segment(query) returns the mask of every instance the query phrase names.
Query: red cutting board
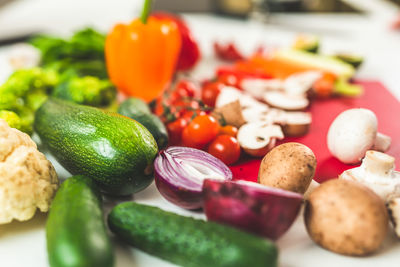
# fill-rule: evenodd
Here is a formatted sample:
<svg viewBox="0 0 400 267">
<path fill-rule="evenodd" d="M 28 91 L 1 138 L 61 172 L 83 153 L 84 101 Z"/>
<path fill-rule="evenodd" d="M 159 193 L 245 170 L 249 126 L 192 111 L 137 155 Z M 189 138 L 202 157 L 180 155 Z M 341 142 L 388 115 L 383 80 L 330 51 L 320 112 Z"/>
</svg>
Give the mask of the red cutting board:
<svg viewBox="0 0 400 267">
<path fill-rule="evenodd" d="M 357 166 L 355 165 L 346 165 L 333 158 L 328 150 L 326 139 L 328 130 L 330 125 L 336 116 L 346 109 L 355 108 L 366 108 L 372 110 L 376 115 L 378 119 L 378 131 L 392 137 L 392 143 L 388 153 L 396 158 L 396 166 L 400 166 L 400 103 L 380 82 L 366 81 L 356 82 L 364 87 L 364 93 L 361 97 L 355 98 L 335 98 L 324 100 L 317 100 L 313 102 L 310 110 L 312 114 L 312 122 L 309 133 L 303 137 L 289 138 L 285 138 L 282 142 L 299 142 L 311 148 L 315 154 L 317 159 L 317 167 L 314 179 L 320 182 L 336 177 L 345 170 Z M 238 164 L 230 167 L 233 173 L 234 179 L 242 179 L 256 182 L 261 159 L 249 159 L 244 158 Z"/>
</svg>

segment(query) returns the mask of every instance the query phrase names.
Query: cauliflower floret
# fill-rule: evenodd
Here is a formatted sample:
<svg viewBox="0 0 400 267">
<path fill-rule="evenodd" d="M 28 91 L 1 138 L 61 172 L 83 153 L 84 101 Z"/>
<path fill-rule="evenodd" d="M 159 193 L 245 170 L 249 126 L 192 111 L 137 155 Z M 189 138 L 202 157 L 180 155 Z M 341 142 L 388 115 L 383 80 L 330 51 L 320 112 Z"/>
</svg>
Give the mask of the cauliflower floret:
<svg viewBox="0 0 400 267">
<path fill-rule="evenodd" d="M 27 134 L 13 128 L 10 128 L 4 120 L 0 119 L 0 224 L 8 223 L 15 219 L 22 221 L 31 219 L 35 213 L 38 207 L 43 213 L 49 210 L 50 203 L 58 187 L 59 183 L 55 169 L 42 153 L 38 151 L 36 145 Z"/>
</svg>

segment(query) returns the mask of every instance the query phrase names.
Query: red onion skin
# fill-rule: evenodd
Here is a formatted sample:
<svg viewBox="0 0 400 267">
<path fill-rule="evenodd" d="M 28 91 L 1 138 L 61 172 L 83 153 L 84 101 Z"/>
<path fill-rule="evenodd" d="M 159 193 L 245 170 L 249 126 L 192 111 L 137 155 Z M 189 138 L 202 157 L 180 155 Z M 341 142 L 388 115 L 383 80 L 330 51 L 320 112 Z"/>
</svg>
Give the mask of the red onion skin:
<svg viewBox="0 0 400 267">
<path fill-rule="evenodd" d="M 213 166 L 220 166 L 221 170 L 225 176 L 224 179 L 231 180 L 232 178 L 232 174 L 228 167 L 223 162 L 211 155 L 203 151 L 192 148 L 184 147 L 177 147 L 171 146 L 165 150 L 161 151 L 154 161 L 155 175 L 155 179 L 156 187 L 163 197 L 172 203 L 184 209 L 193 210 L 201 209 L 203 205 L 202 184 L 193 184 L 188 188 L 183 185 L 176 185 L 180 182 L 172 182 L 166 177 L 164 177 L 165 172 L 163 168 L 163 160 L 167 160 L 167 155 L 174 155 L 176 158 L 177 150 L 181 153 L 180 156 L 186 158 L 185 153 L 191 154 L 190 156 L 196 155 L 197 159 L 203 159 Z M 175 171 L 179 171 L 179 167 L 177 167 Z M 186 180 L 190 180 L 190 177 L 186 177 Z M 181 179 L 185 180 L 183 176 Z"/>
<path fill-rule="evenodd" d="M 190 210 L 194 210 L 202 208 L 203 204 L 202 195 L 202 191 L 189 190 L 172 184 L 167 181 L 155 173 L 155 183 L 158 190 L 162 196 L 170 202 L 182 208 Z"/>
<path fill-rule="evenodd" d="M 230 225 L 255 234 L 275 240 L 282 236 L 290 227 L 298 215 L 302 204 L 302 196 L 286 196 L 277 192 L 270 191 L 271 193 L 249 186 L 230 181 L 219 181 L 206 179 L 203 186 L 204 209 L 208 220 Z"/>
</svg>

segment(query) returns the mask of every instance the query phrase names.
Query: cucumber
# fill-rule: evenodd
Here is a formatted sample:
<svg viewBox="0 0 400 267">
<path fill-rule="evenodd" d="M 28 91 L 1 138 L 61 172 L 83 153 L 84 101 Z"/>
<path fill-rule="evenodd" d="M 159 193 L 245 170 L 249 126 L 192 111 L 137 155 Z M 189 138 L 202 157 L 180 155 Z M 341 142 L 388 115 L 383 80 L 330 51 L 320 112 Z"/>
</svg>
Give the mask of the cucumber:
<svg viewBox="0 0 400 267">
<path fill-rule="evenodd" d="M 166 147 L 168 143 L 168 133 L 166 128 L 160 119 L 155 115 L 151 113 L 150 109 L 146 103 L 142 99 L 132 97 L 122 102 L 118 110 L 119 114 L 126 116 L 137 121 L 147 128 L 147 129 L 153 136 L 157 143 L 159 149 L 162 149 Z"/>
<path fill-rule="evenodd" d="M 46 233 L 48 257 L 49 261 L 51 267 L 109 267 L 113 266 L 114 258 L 112 247 L 105 226 L 101 205 L 101 196 L 97 190 L 92 180 L 83 176 L 73 176 L 65 181 L 61 186 L 53 200 L 46 226 Z"/>
<path fill-rule="evenodd" d="M 150 254 L 183 266 L 253 266 L 273 267 L 277 265 L 277 247 L 271 242 L 226 226 L 215 223 L 182 216 L 162 210 L 158 208 L 130 202 L 125 202 L 114 207 L 108 217 L 108 223 L 110 228 L 117 236 L 133 246 Z"/>
</svg>

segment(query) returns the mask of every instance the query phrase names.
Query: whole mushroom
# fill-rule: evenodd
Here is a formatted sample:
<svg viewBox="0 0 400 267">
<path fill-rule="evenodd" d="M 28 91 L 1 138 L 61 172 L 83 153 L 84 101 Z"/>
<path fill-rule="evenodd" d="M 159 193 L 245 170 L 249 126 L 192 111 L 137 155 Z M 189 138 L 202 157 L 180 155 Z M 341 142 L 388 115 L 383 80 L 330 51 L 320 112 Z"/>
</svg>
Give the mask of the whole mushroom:
<svg viewBox="0 0 400 267">
<path fill-rule="evenodd" d="M 361 183 L 368 187 L 372 190 L 384 200 L 387 201 L 396 197 L 400 197 L 400 172 L 394 171 L 394 164 L 395 158 L 387 154 L 376 151 L 368 150 L 362 162 L 361 166 L 344 171 L 339 177 L 341 179 L 356 181 Z"/>
<path fill-rule="evenodd" d="M 393 198 L 395 199 L 391 199 L 387 204 L 388 210 L 390 217 L 390 219 L 394 228 L 396 236 L 400 238 L 400 198 Z"/>
<path fill-rule="evenodd" d="M 328 131 L 327 140 L 328 148 L 332 155 L 344 163 L 349 164 L 354 164 L 360 162 L 365 155 L 366 151 L 372 149 L 379 151 L 384 152 L 389 148 L 391 141 L 390 137 L 377 132 L 378 124 L 376 115 L 370 110 L 362 108 L 356 108 L 347 110 L 338 115 L 332 123 Z"/>
<path fill-rule="evenodd" d="M 356 182 L 338 179 L 333 179 L 323 183 L 314 190 L 309 196 L 306 201 L 304 215 L 304 219 L 307 231 L 312 240 L 326 249 L 340 254 L 361 256 L 370 254 L 379 249 L 385 238 L 388 228 L 388 214 L 383 200 L 367 187 L 361 184 Z"/>
<path fill-rule="evenodd" d="M 311 182 L 315 172 L 317 162 L 314 154 L 310 148 L 302 144 L 293 142 L 282 144 L 272 149 L 263 159 L 260 166 L 258 177 L 258 182 L 264 185 L 304 194 L 308 188 Z"/>
</svg>

